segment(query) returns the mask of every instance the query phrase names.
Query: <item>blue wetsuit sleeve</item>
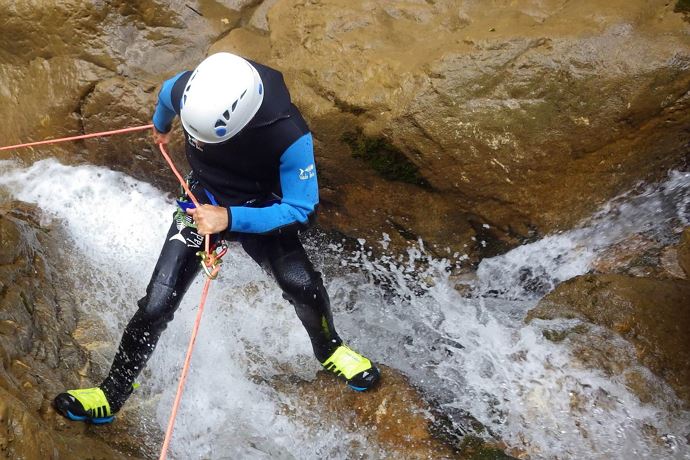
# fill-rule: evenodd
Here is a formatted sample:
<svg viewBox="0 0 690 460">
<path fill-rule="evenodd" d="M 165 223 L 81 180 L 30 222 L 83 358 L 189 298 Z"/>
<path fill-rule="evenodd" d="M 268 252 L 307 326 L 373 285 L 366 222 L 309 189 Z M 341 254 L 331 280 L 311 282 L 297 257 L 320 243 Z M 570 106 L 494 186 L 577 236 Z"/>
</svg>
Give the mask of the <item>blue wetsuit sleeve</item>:
<svg viewBox="0 0 690 460">
<path fill-rule="evenodd" d="M 171 130 L 173 120 L 176 114 L 173 108 L 172 99 L 172 89 L 175 83 L 184 72 L 182 72 L 167 80 L 164 82 L 158 95 L 158 100 L 153 117 L 153 123 L 157 131 L 162 133 L 166 133 Z"/>
<path fill-rule="evenodd" d="M 268 233 L 293 224 L 307 224 L 310 218 L 314 213 L 319 200 L 316 171 L 314 163 L 313 142 L 311 134 L 307 133 L 297 140 L 285 150 L 280 159 L 280 180 L 283 197 L 280 202 L 266 207 L 255 208 L 243 206 L 233 206 L 229 208 L 230 231 L 248 233 Z"/>
</svg>

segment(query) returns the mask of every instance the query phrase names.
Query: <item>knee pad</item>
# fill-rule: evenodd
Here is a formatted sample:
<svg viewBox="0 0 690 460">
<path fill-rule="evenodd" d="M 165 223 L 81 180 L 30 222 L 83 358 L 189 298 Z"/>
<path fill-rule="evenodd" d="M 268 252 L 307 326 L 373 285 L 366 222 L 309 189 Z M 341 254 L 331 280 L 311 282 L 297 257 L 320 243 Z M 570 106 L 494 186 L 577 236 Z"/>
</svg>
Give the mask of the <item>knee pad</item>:
<svg viewBox="0 0 690 460">
<path fill-rule="evenodd" d="M 284 293 L 283 297 L 294 303 L 309 304 L 321 303 L 328 298 L 323 282 L 319 273 L 302 271 L 303 272 L 294 272 L 282 273 L 281 276 L 276 276 L 277 281 Z"/>
<path fill-rule="evenodd" d="M 160 283 L 154 282 L 149 285 L 146 296 L 138 301 L 139 309 L 137 313 L 138 318 L 152 325 L 161 330 L 165 328 L 168 322 L 172 320 L 175 312 L 182 299 L 182 295 L 176 291 L 173 287 Z"/>
</svg>

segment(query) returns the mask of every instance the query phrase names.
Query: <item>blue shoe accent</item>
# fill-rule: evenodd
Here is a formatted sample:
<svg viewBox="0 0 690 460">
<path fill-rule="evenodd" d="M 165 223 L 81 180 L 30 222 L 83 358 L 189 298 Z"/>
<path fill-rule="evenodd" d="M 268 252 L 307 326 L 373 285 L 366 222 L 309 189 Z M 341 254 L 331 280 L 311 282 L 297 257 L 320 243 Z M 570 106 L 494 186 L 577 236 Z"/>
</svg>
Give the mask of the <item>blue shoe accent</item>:
<svg viewBox="0 0 690 460">
<path fill-rule="evenodd" d="M 367 390 L 367 388 L 354 386 L 355 385 L 348 384 L 349 387 L 354 390 L 359 392 L 363 392 Z"/>
<path fill-rule="evenodd" d="M 111 423 L 115 417 L 113 416 L 97 418 L 89 418 L 85 416 L 80 416 L 74 415 L 71 411 L 67 410 L 67 415 L 70 420 L 75 421 L 86 421 L 95 424 L 104 424 Z"/>
<path fill-rule="evenodd" d="M 110 417 L 99 418 L 95 418 L 90 420 L 91 423 L 99 425 L 102 424 L 106 424 L 110 423 L 114 420 L 115 416 L 108 416 Z"/>
<path fill-rule="evenodd" d="M 71 411 L 67 410 L 67 414 L 68 418 L 74 421 L 83 421 L 87 419 L 87 417 L 83 416 L 78 416 L 74 415 Z"/>
</svg>

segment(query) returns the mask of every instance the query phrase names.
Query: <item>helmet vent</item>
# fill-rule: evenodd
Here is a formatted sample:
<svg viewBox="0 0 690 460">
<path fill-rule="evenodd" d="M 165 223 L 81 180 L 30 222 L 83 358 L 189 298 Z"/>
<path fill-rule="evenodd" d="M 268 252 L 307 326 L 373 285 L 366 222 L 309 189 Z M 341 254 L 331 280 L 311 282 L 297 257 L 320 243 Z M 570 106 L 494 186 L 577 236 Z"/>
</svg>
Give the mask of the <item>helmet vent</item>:
<svg viewBox="0 0 690 460">
<path fill-rule="evenodd" d="M 191 84 L 190 84 L 186 87 L 185 92 L 186 92 L 190 90 L 191 86 Z"/>
<path fill-rule="evenodd" d="M 230 116 L 230 114 L 228 110 L 227 110 L 221 115 L 227 120 L 229 120 Z"/>
<path fill-rule="evenodd" d="M 214 127 L 217 128 L 221 126 L 226 126 L 226 124 L 224 120 L 218 119 L 215 124 Z"/>
<path fill-rule="evenodd" d="M 244 97 L 247 91 L 246 88 L 241 95 L 240 98 L 241 99 Z"/>
<path fill-rule="evenodd" d="M 234 111 L 236 108 L 237 104 L 239 100 L 237 100 L 232 104 L 231 109 L 231 111 L 235 112 Z"/>
<path fill-rule="evenodd" d="M 260 84 L 258 89 L 258 93 L 261 94 L 263 93 L 263 86 L 264 85 Z"/>
</svg>

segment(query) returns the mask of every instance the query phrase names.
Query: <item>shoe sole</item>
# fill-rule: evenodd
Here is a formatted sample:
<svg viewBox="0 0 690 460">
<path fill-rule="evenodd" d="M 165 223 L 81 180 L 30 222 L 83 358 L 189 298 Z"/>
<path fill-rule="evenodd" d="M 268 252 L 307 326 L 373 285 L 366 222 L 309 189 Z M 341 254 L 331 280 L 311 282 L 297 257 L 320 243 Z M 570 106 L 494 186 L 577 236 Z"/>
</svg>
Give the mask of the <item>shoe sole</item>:
<svg viewBox="0 0 690 460">
<path fill-rule="evenodd" d="M 98 425 L 111 423 L 115 417 L 113 416 L 98 418 L 91 418 L 84 416 L 80 416 L 74 415 L 71 411 L 67 410 L 65 416 L 69 419 L 73 421 L 80 421 L 94 424 Z"/>
</svg>

